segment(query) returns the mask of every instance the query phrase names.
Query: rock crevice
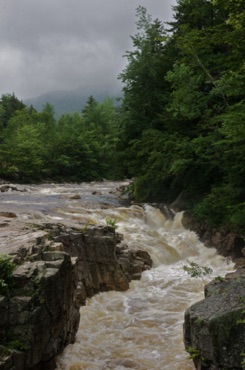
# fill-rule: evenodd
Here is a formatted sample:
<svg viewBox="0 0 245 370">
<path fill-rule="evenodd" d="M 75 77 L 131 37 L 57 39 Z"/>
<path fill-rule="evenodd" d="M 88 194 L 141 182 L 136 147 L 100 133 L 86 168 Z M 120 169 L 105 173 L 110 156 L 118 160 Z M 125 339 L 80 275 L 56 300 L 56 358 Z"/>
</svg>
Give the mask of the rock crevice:
<svg viewBox="0 0 245 370">
<path fill-rule="evenodd" d="M 132 251 L 122 243 L 122 237 L 111 227 L 91 227 L 80 229 L 70 228 L 63 225 L 48 224 L 38 226 L 37 230 L 29 227 L 25 230 L 16 228 L 6 235 L 2 235 L 5 240 L 3 251 L 8 251 L 17 265 L 11 280 L 11 285 L 5 296 L 0 296 L 0 370 L 51 370 L 55 368 L 55 357 L 60 354 L 67 344 L 74 342 L 80 318 L 79 311 L 79 306 L 85 304 L 87 298 L 97 293 L 112 290 L 127 290 L 132 279 L 139 279 L 142 272 L 152 266 L 151 258 L 146 252 L 137 250 Z"/>
</svg>

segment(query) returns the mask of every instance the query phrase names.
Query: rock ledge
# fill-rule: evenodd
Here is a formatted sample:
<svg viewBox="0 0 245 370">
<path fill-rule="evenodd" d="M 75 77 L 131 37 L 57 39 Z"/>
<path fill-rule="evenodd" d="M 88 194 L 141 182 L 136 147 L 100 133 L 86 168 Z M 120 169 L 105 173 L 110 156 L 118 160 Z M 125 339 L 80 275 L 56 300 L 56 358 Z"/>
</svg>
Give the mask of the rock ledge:
<svg viewBox="0 0 245 370">
<path fill-rule="evenodd" d="M 9 254 L 17 265 L 12 277 L 10 288 L 4 296 L 0 296 L 0 370 L 55 370 L 55 357 L 62 352 L 66 345 L 74 342 L 80 318 L 79 311 L 79 306 L 85 304 L 87 298 L 99 292 L 111 290 L 127 290 L 132 279 L 139 279 L 144 270 L 151 268 L 153 262 L 147 252 L 138 250 L 132 251 L 122 243 L 122 237 L 111 227 L 105 227 L 71 228 L 65 225 L 49 224 L 35 226 L 19 224 L 15 221 L 8 221 L 1 229 L 0 240 L 0 252 Z"/>
</svg>

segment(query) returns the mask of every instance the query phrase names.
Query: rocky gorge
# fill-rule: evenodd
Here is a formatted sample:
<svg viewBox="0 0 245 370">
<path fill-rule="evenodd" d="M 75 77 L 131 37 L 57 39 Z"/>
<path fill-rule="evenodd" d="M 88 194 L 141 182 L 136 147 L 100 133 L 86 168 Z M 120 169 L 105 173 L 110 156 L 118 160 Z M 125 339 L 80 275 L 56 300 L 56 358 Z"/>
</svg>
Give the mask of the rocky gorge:
<svg viewBox="0 0 245 370">
<path fill-rule="evenodd" d="M 28 227 L 23 230 L 23 225 L 9 221 L 6 217 L 2 217 L 1 225 L 5 224 L 1 237 L 11 237 L 11 244 L 8 248 L 8 252 L 12 257 L 17 266 L 13 273 L 9 290 L 5 297 L 1 297 L 0 305 L 1 319 L 0 329 L 1 337 L 1 360 L 0 369 L 55 369 L 55 356 L 60 353 L 67 344 L 74 342 L 79 322 L 79 306 L 85 304 L 87 298 L 99 292 L 111 290 L 127 290 L 131 280 L 140 278 L 142 271 L 151 267 L 152 262 L 150 257 L 146 252 L 138 250 L 131 251 L 122 243 L 121 236 L 111 227 L 88 227 L 81 229 L 76 228 L 70 229 L 63 225 L 51 224 Z"/>
<path fill-rule="evenodd" d="M 139 248 L 130 248 L 113 226 L 97 226 L 89 222 L 73 223 L 79 217 L 77 209 L 71 211 L 73 222 L 57 222 L 56 217 L 51 220 L 38 214 L 32 220 L 8 207 L 8 213 L 5 208 L 0 214 L 0 231 L 1 253 L 9 254 L 16 265 L 7 294 L 0 299 L 1 322 L 0 326 L 1 340 L 1 358 L 0 369 L 8 370 L 37 369 L 54 369 L 56 356 L 70 343 L 74 342 L 80 318 L 79 307 L 85 304 L 87 299 L 98 293 L 112 290 L 127 291 L 130 281 L 140 279 L 142 272 L 150 269 L 153 262 L 148 252 Z M 237 262 L 240 267 L 238 272 L 229 274 L 224 278 L 217 278 L 205 287 L 206 298 L 187 309 L 185 314 L 184 339 L 186 349 L 191 354 L 197 369 L 242 369 L 242 358 L 241 354 L 244 350 L 244 325 L 241 320 L 244 308 L 244 271 L 242 267 L 242 258 L 238 253 Z M 131 361 L 131 368 L 144 369 Z M 192 228 L 191 223 L 184 218 L 187 228 Z M 14 188 L 13 193 L 24 189 Z M 7 192 L 11 188 L 4 185 Z M 241 249 L 240 253 L 244 249 L 240 242 Z M 232 254 L 225 252 L 226 256 Z M 181 369 L 188 367 L 177 367 Z"/>
<path fill-rule="evenodd" d="M 130 250 L 123 242 L 123 236 L 117 233 L 114 227 L 110 226 L 98 227 L 86 225 L 80 227 L 72 227 L 63 224 L 45 223 L 39 220 L 34 223 L 19 221 L 17 214 L 5 211 L 0 213 L 0 249 L 1 255 L 9 255 L 16 266 L 14 270 L 6 292 L 0 298 L 0 370 L 18 370 L 55 369 L 56 365 L 55 360 L 56 356 L 61 353 L 67 344 L 74 342 L 80 318 L 79 310 L 80 306 L 85 304 L 87 298 L 104 291 L 115 290 L 123 291 L 128 289 L 130 280 L 140 279 L 142 271 L 152 267 L 152 261 L 148 253 L 141 250 Z M 1 192 L 12 190 L 20 190 L 15 186 L 5 185 L 1 187 Z"/>
</svg>

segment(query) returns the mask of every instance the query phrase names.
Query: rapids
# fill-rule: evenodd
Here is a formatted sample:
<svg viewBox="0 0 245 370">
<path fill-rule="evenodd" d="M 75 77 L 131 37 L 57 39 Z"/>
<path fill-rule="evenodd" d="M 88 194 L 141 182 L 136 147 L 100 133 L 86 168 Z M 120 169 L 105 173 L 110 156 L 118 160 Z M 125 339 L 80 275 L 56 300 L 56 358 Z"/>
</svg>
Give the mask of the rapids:
<svg viewBox="0 0 245 370">
<path fill-rule="evenodd" d="M 67 347 L 57 360 L 57 370 L 122 370 L 126 369 L 153 370 L 190 370 L 195 368 L 184 349 L 183 340 L 183 321 L 185 309 L 195 302 L 202 299 L 204 283 L 214 276 L 223 276 L 229 271 L 233 270 L 233 264 L 228 264 L 227 260 L 217 254 L 214 248 L 206 248 L 199 240 L 195 233 L 183 228 L 181 223 L 182 213 L 176 214 L 174 220 L 167 220 L 159 210 L 149 205 L 142 207 L 135 205 L 126 205 L 111 191 L 121 183 L 104 182 L 100 183 L 73 185 L 46 185 L 30 187 L 27 192 L 20 193 L 4 194 L 2 204 L 6 211 L 17 210 L 23 219 L 42 218 L 57 221 L 65 221 L 74 224 L 106 224 L 107 219 L 116 220 L 117 232 L 124 234 L 124 242 L 131 248 L 140 248 L 149 252 L 154 264 L 152 269 L 143 273 L 141 280 L 131 282 L 128 292 L 113 292 L 101 293 L 88 300 L 86 306 L 81 307 L 81 320 L 75 343 Z M 212 276 L 205 280 L 201 278 L 191 278 L 183 269 L 187 259 L 203 266 L 210 266 L 213 270 Z M 73 194 L 79 194 L 81 199 L 70 200 Z"/>
</svg>

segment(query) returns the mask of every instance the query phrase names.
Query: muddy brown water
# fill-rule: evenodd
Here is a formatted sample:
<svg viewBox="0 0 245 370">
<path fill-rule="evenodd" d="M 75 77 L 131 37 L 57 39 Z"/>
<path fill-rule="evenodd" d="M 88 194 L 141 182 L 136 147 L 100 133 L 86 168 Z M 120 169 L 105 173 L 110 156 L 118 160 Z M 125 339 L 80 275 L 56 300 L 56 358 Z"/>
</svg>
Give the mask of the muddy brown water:
<svg viewBox="0 0 245 370">
<path fill-rule="evenodd" d="M 187 358 L 183 343 L 183 325 L 184 311 L 193 303 L 203 298 L 203 287 L 205 282 L 217 275 L 223 276 L 234 269 L 233 264 L 228 264 L 225 258 L 218 256 L 214 248 L 206 248 L 199 240 L 194 232 L 184 229 L 181 222 L 182 213 L 176 214 L 174 220 L 167 220 L 159 210 L 147 204 L 141 207 L 119 199 L 116 189 L 128 182 L 104 182 L 85 184 L 61 184 L 22 186 L 25 192 L 9 192 L 1 194 L 1 211 L 15 212 L 19 219 L 31 221 L 36 219 L 58 222 L 67 222 L 73 225 L 90 223 L 91 224 L 105 225 L 107 219 L 116 220 L 117 231 L 124 235 L 124 241 L 131 248 L 140 248 L 148 251 L 154 262 L 153 268 L 143 273 L 141 280 L 131 282 L 128 292 L 109 292 L 99 294 L 87 301 L 87 305 L 81 308 L 81 320 L 75 343 L 67 347 L 57 360 L 57 370 L 110 370 L 138 369 L 143 370 L 189 370 L 194 369 L 192 361 Z M 190 278 L 183 268 L 188 259 L 199 264 L 212 267 L 213 273 L 207 280 Z M 79 195 L 80 199 L 70 199 L 75 195 Z"/>
</svg>

